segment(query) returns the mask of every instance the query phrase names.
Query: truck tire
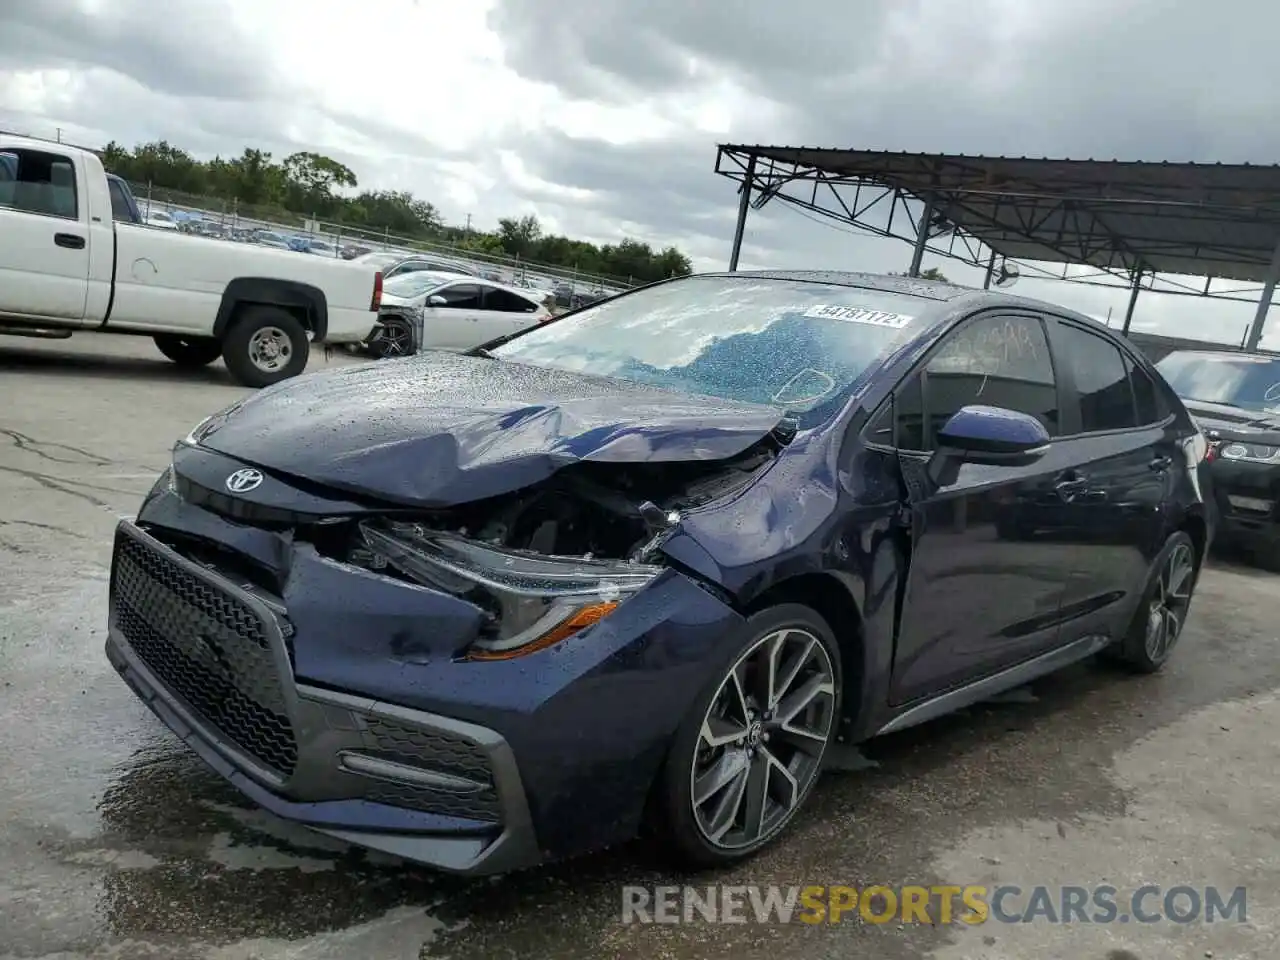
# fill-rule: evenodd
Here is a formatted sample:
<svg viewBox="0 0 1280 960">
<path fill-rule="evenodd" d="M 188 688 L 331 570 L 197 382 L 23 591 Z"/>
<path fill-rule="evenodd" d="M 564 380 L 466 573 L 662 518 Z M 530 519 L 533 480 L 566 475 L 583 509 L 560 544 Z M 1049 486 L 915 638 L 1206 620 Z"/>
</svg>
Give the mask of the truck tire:
<svg viewBox="0 0 1280 960">
<path fill-rule="evenodd" d="M 156 334 L 153 339 L 160 352 L 169 360 L 182 367 L 195 368 L 205 366 L 211 363 L 221 355 L 222 347 L 218 340 L 210 337 L 184 336 L 169 334 Z"/>
<path fill-rule="evenodd" d="M 302 373 L 309 359 L 310 342 L 306 329 L 296 317 L 281 308 L 257 304 L 242 310 L 231 324 L 222 342 L 222 355 L 227 368 L 237 382 L 250 387 L 265 387 Z"/>
</svg>

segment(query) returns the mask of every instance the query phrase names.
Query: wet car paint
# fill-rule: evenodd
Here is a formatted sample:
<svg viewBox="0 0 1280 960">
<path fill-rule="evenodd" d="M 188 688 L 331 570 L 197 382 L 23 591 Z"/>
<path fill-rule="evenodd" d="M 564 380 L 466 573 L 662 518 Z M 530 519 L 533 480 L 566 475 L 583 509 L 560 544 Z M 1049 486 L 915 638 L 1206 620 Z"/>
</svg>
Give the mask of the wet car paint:
<svg viewBox="0 0 1280 960">
<path fill-rule="evenodd" d="M 421 507 L 471 501 L 528 487 L 570 464 L 584 461 L 621 463 L 726 459 L 768 435 L 785 416 L 780 409 L 686 394 L 613 379 L 444 353 L 426 353 L 391 366 L 378 364 L 285 382 L 258 394 L 213 419 L 199 433 L 200 445 L 251 464 L 328 488 Z"/>
</svg>

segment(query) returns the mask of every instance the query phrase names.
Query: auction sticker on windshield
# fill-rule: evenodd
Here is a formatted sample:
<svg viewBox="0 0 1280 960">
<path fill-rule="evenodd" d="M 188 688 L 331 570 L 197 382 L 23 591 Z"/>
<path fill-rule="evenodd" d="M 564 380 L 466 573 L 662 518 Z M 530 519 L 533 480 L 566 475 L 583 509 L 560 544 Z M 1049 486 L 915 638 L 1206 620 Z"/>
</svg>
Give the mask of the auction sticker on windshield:
<svg viewBox="0 0 1280 960">
<path fill-rule="evenodd" d="M 900 329 L 905 327 L 912 321 L 912 317 L 895 313 L 840 305 L 817 305 L 807 309 L 803 316 L 811 318 L 822 318 Z"/>
</svg>

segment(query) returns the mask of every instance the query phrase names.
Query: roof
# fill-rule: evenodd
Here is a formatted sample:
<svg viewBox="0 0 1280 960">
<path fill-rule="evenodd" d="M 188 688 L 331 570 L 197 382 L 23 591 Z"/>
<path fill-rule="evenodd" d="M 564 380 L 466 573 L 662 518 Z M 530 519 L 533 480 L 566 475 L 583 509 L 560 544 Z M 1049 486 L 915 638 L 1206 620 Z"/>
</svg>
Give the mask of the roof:
<svg viewBox="0 0 1280 960">
<path fill-rule="evenodd" d="M 943 301 L 974 293 L 974 289 L 947 282 L 898 276 L 845 271 L 756 270 L 745 271 L 702 273 L 694 276 L 737 277 L 802 281 L 872 289 Z"/>
<path fill-rule="evenodd" d="M 765 145 L 721 145 L 721 151 L 743 163 L 754 155 L 757 183 L 822 179 L 882 185 L 934 203 L 934 211 L 1005 258 L 1089 264 L 1102 269 L 1134 269 L 1265 282 L 1280 235 L 1280 165 L 1110 161 L 914 153 Z M 742 171 L 721 170 L 726 175 L 742 180 Z"/>
</svg>

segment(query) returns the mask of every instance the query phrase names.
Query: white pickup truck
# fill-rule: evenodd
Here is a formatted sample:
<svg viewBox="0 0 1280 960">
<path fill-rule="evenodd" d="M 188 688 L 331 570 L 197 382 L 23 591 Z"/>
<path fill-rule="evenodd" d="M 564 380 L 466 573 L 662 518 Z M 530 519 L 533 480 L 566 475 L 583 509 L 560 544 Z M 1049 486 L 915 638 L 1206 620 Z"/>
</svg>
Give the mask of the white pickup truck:
<svg viewBox="0 0 1280 960">
<path fill-rule="evenodd" d="M 233 377 L 246 386 L 265 386 L 301 373 L 308 362 L 310 343 L 358 343 L 375 331 L 383 279 L 377 269 L 337 259 L 191 235 L 138 224 L 137 207 L 124 181 L 107 176 L 97 155 L 86 149 L 0 133 L 0 334 L 65 338 L 78 329 L 151 336 L 163 355 L 181 366 L 204 366 L 221 356 Z"/>
</svg>

